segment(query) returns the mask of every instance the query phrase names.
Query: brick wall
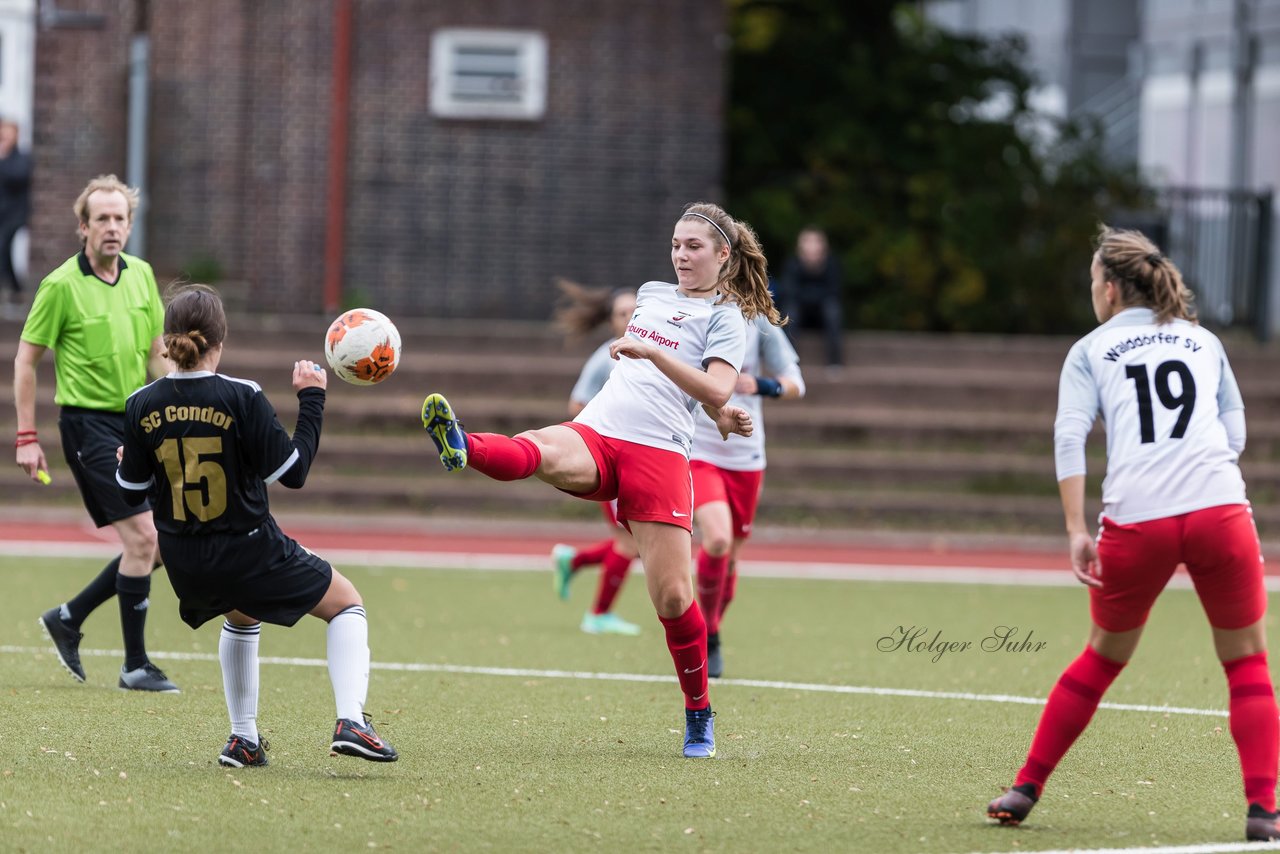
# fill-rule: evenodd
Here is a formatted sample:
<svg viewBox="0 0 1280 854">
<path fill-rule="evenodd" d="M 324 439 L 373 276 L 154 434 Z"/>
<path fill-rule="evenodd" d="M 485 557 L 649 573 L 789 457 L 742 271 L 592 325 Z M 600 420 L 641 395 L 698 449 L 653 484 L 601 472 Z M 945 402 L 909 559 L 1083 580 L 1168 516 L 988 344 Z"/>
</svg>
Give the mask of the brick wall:
<svg viewBox="0 0 1280 854">
<path fill-rule="evenodd" d="M 726 16 L 720 0 L 470 0 L 466 4 L 415 0 L 355 0 L 343 288 L 350 297 L 395 313 L 461 317 L 546 317 L 554 274 L 612 287 L 670 275 L 666 246 L 674 216 L 685 201 L 719 197 L 725 81 L 720 40 Z M 209 258 L 251 291 L 255 303 L 274 311 L 319 309 L 323 281 L 333 4 L 302 0 L 169 0 L 148 4 L 152 50 L 149 257 L 162 277 Z M 68 207 L 85 178 L 99 171 L 123 171 L 127 42 L 137 1 L 81 0 L 81 8 L 112 13 L 107 29 L 95 31 L 42 30 L 37 45 L 37 176 L 33 271 L 48 270 L 76 248 L 72 234 Z M 429 114 L 430 35 L 440 26 L 539 29 L 549 41 L 547 113 L 537 122 L 442 120 Z"/>
<path fill-rule="evenodd" d="M 61 7 L 102 15 L 102 29 L 38 31 L 35 56 L 33 155 L 34 161 L 32 212 L 30 219 L 30 277 L 36 281 L 80 249 L 72 206 L 83 186 L 95 175 L 111 172 L 124 176 L 126 152 L 127 64 L 130 34 L 134 25 L 134 0 L 85 0 L 75 5 L 63 3 Z"/>
</svg>

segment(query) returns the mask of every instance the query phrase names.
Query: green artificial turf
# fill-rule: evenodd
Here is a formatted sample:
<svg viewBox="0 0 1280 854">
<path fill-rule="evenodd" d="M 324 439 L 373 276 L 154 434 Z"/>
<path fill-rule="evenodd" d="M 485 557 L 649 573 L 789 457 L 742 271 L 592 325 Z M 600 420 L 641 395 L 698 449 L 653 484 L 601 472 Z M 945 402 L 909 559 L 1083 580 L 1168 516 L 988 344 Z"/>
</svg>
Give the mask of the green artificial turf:
<svg viewBox="0 0 1280 854">
<path fill-rule="evenodd" d="M 334 712 L 324 660 L 325 625 L 309 617 L 293 629 L 265 626 L 261 643 L 263 666 L 259 724 L 271 747 L 269 768 L 224 770 L 215 761 L 229 731 L 216 656 L 219 622 L 193 632 L 178 620 L 173 594 L 161 573 L 153 584 L 147 643 L 182 695 L 121 693 L 117 680 L 120 641 L 114 600 L 85 622 L 86 685 L 62 672 L 35 621 L 40 612 L 75 592 L 99 568 L 97 561 L 0 558 L 9 617 L 0 628 L 3 710 L 10 730 L 0 757 L 0 849 L 16 851 L 208 850 L 299 851 L 798 851 L 953 852 L 1144 846 L 1243 841 L 1243 806 L 1236 754 L 1223 716 L 1103 709 L 1056 773 L 1042 801 L 1022 828 L 990 827 L 981 809 L 1012 777 L 1024 755 L 1041 707 L 982 699 L 821 692 L 771 684 L 734 684 L 734 680 L 1041 697 L 1082 646 L 1088 614 L 1083 589 L 744 579 L 723 627 L 727 682 L 711 687 L 719 756 L 708 762 L 679 757 L 682 706 L 662 634 L 636 575 L 624 591 L 617 611 L 645 629 L 640 638 L 586 636 L 576 626 L 594 591 L 595 577 L 577 580 L 568 605 L 554 599 L 547 573 L 347 568 L 367 603 L 374 666 L 367 709 L 402 761 L 381 765 L 326 753 Z M 1160 600 L 1139 654 L 1106 697 L 1107 702 L 1225 710 L 1226 688 L 1193 593 L 1171 590 Z M 423 670 L 424 664 L 662 676 L 659 682 Z M 936 653 L 891 649 L 901 626 L 972 647 Z M 980 642 L 1004 625 L 1043 648 L 983 652 Z"/>
</svg>

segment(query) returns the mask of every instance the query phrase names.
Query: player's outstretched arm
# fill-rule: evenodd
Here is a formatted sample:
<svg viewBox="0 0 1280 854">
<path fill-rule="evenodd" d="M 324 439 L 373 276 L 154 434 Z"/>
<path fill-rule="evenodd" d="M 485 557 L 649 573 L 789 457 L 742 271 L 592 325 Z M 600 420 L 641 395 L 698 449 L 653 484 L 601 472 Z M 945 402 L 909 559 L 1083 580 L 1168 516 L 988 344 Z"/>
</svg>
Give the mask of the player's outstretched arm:
<svg viewBox="0 0 1280 854">
<path fill-rule="evenodd" d="M 322 426 L 327 374 L 320 366 L 310 360 L 301 360 L 295 363 L 293 371 L 293 386 L 298 393 L 299 405 L 298 419 L 290 443 L 298 456 L 296 462 L 280 476 L 279 482 L 288 488 L 297 489 L 304 485 L 311 464 L 318 450 Z"/>
</svg>

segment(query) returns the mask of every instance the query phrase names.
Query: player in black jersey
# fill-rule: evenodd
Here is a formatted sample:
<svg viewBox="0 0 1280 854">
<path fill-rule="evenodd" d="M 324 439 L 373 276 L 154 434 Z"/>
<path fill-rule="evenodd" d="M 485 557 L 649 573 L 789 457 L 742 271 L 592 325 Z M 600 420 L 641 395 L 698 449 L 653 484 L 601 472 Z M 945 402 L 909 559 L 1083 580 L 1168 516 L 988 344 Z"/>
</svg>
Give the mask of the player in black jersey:
<svg viewBox="0 0 1280 854">
<path fill-rule="evenodd" d="M 188 285 L 175 294 L 165 312 L 164 345 L 177 370 L 130 395 L 126 405 L 125 432 L 117 478 L 129 501 L 151 498 L 161 552 L 185 622 L 194 628 L 219 615 L 225 618 L 218 649 L 232 732 L 218 762 L 233 767 L 268 764 L 256 724 L 259 677 L 258 639 L 262 621 L 291 627 L 307 613 L 327 621 L 328 663 L 339 717 L 330 751 L 376 761 L 396 761 L 397 752 L 377 735 L 363 712 L 370 672 L 366 617 L 360 595 L 347 578 L 282 532 L 270 514 L 266 486 L 276 480 L 288 488 L 301 488 L 318 448 L 327 380 L 324 370 L 306 359 L 294 364 L 293 383 L 299 398 L 298 424 L 291 439 L 257 383 L 216 374 L 226 333 L 226 317 L 218 292 L 204 285 Z"/>
</svg>

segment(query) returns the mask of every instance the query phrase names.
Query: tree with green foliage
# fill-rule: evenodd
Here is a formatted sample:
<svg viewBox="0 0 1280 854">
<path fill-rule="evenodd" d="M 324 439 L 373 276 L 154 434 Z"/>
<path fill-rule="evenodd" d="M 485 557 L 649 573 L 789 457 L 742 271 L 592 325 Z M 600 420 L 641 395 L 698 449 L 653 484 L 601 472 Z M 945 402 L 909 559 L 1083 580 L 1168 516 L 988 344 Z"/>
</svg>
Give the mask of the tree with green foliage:
<svg viewBox="0 0 1280 854">
<path fill-rule="evenodd" d="M 777 270 L 802 226 L 813 223 L 826 229 L 846 271 L 846 323 L 863 328 L 990 332 L 1074 332 L 1089 323 L 1086 289 L 1091 238 L 1110 209 L 1136 207 L 1144 196 L 1135 170 L 1116 169 L 1103 159 L 1097 127 L 1051 119 L 1033 110 L 1028 97 L 1037 82 L 1025 68 L 1025 46 L 1019 37 L 988 39 L 945 32 L 924 21 L 916 3 L 880 1 L 852 4 L 841 0 L 731 0 L 732 47 L 728 188 L 732 210 L 755 225 Z"/>
</svg>

